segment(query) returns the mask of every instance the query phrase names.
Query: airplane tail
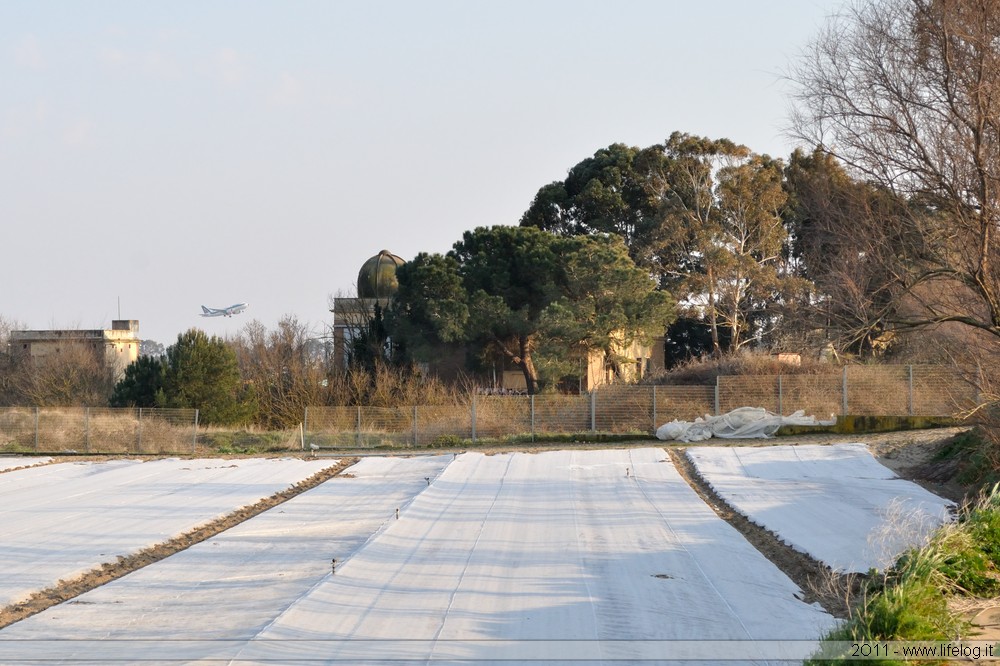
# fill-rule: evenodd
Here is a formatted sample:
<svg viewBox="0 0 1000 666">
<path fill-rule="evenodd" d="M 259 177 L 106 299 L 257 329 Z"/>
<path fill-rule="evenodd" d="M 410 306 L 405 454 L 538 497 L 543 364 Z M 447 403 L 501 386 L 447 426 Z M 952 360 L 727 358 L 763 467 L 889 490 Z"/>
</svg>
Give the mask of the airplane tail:
<svg viewBox="0 0 1000 666">
<path fill-rule="evenodd" d="M 210 309 L 203 305 L 201 306 L 203 313 L 204 314 L 208 314 L 211 312 Z"/>
</svg>

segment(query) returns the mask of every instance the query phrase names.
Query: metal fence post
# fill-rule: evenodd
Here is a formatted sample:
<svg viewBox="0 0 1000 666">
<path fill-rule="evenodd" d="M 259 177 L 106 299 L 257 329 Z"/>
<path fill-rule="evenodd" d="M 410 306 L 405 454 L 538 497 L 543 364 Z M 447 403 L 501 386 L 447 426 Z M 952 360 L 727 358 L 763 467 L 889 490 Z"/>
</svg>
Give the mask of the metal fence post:
<svg viewBox="0 0 1000 666">
<path fill-rule="evenodd" d="M 90 409 L 88 406 L 85 410 L 85 451 L 90 454 Z"/>
<path fill-rule="evenodd" d="M 40 451 L 39 450 L 39 428 L 40 424 L 39 415 L 39 408 L 35 406 L 35 410 L 34 447 L 36 452 Z"/>
<path fill-rule="evenodd" d="M 748 384 L 727 379 L 724 387 L 721 374 L 715 378 L 714 385 L 701 385 L 688 391 L 688 387 L 676 388 L 668 384 L 663 410 L 659 409 L 660 392 L 658 386 L 649 387 L 611 387 L 605 394 L 608 405 L 600 404 L 597 391 L 581 391 L 576 395 L 550 401 L 543 396 L 543 405 L 539 406 L 535 395 L 528 395 L 529 424 L 521 420 L 524 396 L 494 399 L 500 402 L 515 403 L 511 406 L 516 415 L 503 428 L 504 433 L 518 438 L 528 433 L 532 442 L 554 430 L 570 430 L 577 434 L 584 433 L 615 432 L 624 427 L 616 418 L 619 409 L 628 409 L 631 420 L 624 426 L 630 429 L 640 426 L 642 419 L 652 417 L 654 429 L 661 423 L 684 415 L 674 410 L 683 405 L 677 402 L 674 391 L 684 396 L 682 403 L 692 402 L 690 408 L 698 410 L 701 417 L 712 413 L 721 414 L 723 406 L 731 407 L 741 389 Z M 762 406 L 766 406 L 766 384 L 773 381 L 772 389 L 776 386 L 777 410 L 783 414 L 787 411 L 791 412 L 813 401 L 832 406 L 832 381 L 836 375 L 825 375 L 818 381 L 801 385 L 792 376 L 791 394 L 786 404 L 784 393 L 784 376 L 778 373 L 755 378 L 751 388 L 764 391 Z M 317 433 L 333 432 L 341 447 L 347 447 L 349 406 L 339 406 L 335 423 L 328 423 L 323 415 L 324 411 L 307 410 L 303 420 L 303 430 L 310 422 L 310 415 L 316 419 Z M 412 405 L 413 424 L 410 430 L 401 425 L 404 406 L 395 408 L 393 423 L 387 427 L 396 446 L 420 445 L 419 408 L 427 405 Z M 916 375 L 920 372 L 936 372 L 933 366 L 921 371 L 910 365 L 905 368 L 908 385 L 908 402 L 905 413 L 897 400 L 894 415 L 917 415 L 917 399 L 921 398 L 920 410 L 922 414 L 933 415 L 940 412 L 931 402 L 917 395 Z M 858 415 L 870 414 L 880 408 L 879 404 L 870 407 L 867 400 L 850 400 L 851 365 L 842 368 L 839 385 L 842 393 L 839 408 L 844 416 L 854 409 Z M 371 444 L 379 436 L 371 429 L 384 430 L 378 425 L 381 417 L 373 412 L 367 425 L 363 424 L 363 405 L 356 405 L 355 439 L 358 447 Z M 478 445 L 480 437 L 478 419 L 480 394 L 470 394 L 470 427 L 463 432 L 458 422 L 445 427 L 445 433 L 472 439 Z M 904 363 L 893 367 L 875 368 L 871 370 L 879 380 L 892 380 L 897 388 Z M 41 450 L 41 425 L 40 408 L 35 408 L 35 450 Z M 432 409 L 428 413 L 429 435 L 436 435 L 437 414 Z M 589 394 L 589 415 L 582 415 L 579 410 L 583 407 L 580 401 Z M 653 403 L 645 417 L 641 413 L 641 402 L 651 398 Z M 938 393 L 959 389 L 959 384 L 953 383 L 936 388 Z M 195 409 L 195 413 L 195 431 L 192 441 L 192 452 L 196 449 L 198 416 Z M 90 414 L 88 410 L 87 431 L 88 441 L 93 438 Z M 487 423 L 487 433 L 483 439 L 494 437 L 493 427 Z M 494 398 L 487 399 L 487 421 L 493 411 L 490 406 Z M 88 446 L 90 450 L 103 450 L 99 442 Z M 859 390 L 867 386 L 863 375 L 859 380 Z M 604 421 L 598 420 L 599 409 L 605 409 Z M 141 442 L 141 429 L 131 437 Z M 727 391 L 726 406 L 722 404 L 723 390 Z M 150 441 L 146 435 L 151 447 L 156 447 L 155 437 Z M 153 409 L 149 413 L 157 415 L 160 410 Z M 576 420 L 589 417 L 589 423 Z M 529 425 L 529 433 L 524 432 L 524 425 Z M 115 414 L 124 414 L 126 410 L 118 410 Z M 25 407 L 20 414 L 29 413 Z M 23 439 L 23 429 L 18 435 Z"/>
<path fill-rule="evenodd" d="M 473 446 L 476 442 L 476 434 L 477 414 L 477 394 L 473 392 L 471 402 L 471 439 Z"/>
<path fill-rule="evenodd" d="M 142 423 L 142 408 L 138 408 L 137 433 L 137 444 L 136 453 L 141 453 Z"/>
<path fill-rule="evenodd" d="M 194 454 L 196 450 L 197 437 L 197 433 L 199 420 L 199 410 L 195 408 L 194 413 L 193 433 L 192 440 L 192 454 Z"/>
<path fill-rule="evenodd" d="M 778 400 L 777 404 L 778 408 L 778 414 L 783 416 L 783 396 L 782 375 L 777 375 Z"/>
<path fill-rule="evenodd" d="M 848 413 L 848 367 L 845 365 L 843 369 L 842 378 L 842 415 L 846 416 Z"/>
<path fill-rule="evenodd" d="M 658 423 L 657 414 L 657 389 L 656 385 L 653 385 L 652 390 L 652 424 L 654 433 L 657 429 L 657 421 Z"/>
<path fill-rule="evenodd" d="M 301 439 L 301 449 L 305 450 L 304 436 L 304 432 L 308 431 L 308 418 L 309 408 L 310 407 L 306 406 L 304 412 L 303 424 L 302 429 L 303 436 Z"/>
<path fill-rule="evenodd" d="M 909 416 L 913 416 L 915 407 L 914 402 L 914 393 L 913 370 L 912 364 L 907 366 L 908 368 L 908 412 Z"/>
<path fill-rule="evenodd" d="M 534 394 L 529 396 L 530 400 L 530 415 L 531 437 L 531 441 L 534 442 L 535 440 L 535 398 Z"/>
</svg>

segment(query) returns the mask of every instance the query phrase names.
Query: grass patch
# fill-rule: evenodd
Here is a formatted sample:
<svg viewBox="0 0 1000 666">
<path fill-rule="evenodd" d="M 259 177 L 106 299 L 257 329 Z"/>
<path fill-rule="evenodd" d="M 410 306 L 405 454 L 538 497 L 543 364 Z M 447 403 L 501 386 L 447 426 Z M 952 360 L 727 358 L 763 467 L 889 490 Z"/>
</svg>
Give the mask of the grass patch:
<svg viewBox="0 0 1000 666">
<path fill-rule="evenodd" d="M 953 462 L 957 468 L 955 479 L 958 483 L 975 488 L 990 487 L 1000 482 L 1000 464 L 997 447 L 978 427 L 957 436 L 937 453 L 935 460 L 939 462 Z"/>
<path fill-rule="evenodd" d="M 958 521 L 941 527 L 923 548 L 907 550 L 887 572 L 870 571 L 859 595 L 853 602 L 849 618 L 826 636 L 823 640 L 856 642 L 901 641 L 933 641 L 954 640 L 968 634 L 969 624 L 948 610 L 948 599 L 954 596 L 993 597 L 1000 591 L 1000 487 L 994 486 L 991 492 L 982 495 L 977 502 L 963 510 Z M 808 664 L 849 663 L 850 658 L 839 660 L 809 660 Z M 902 660 L 865 661 L 874 664 L 905 664 Z"/>
<path fill-rule="evenodd" d="M 198 434 L 198 443 L 212 452 L 225 455 L 247 455 L 288 451 L 289 447 L 290 435 L 286 432 L 272 432 L 228 431 L 221 430 Z"/>
<path fill-rule="evenodd" d="M 473 450 L 481 448 L 502 447 L 508 445 L 553 444 L 578 444 L 624 443 L 638 441 L 648 441 L 651 437 L 650 433 L 639 432 L 621 433 L 588 432 L 578 433 L 545 433 L 508 435 L 496 437 L 478 436 L 474 439 L 453 434 L 443 434 L 414 446 L 411 438 L 404 435 L 385 433 L 378 434 L 366 433 L 341 433 L 331 436 L 323 434 L 310 434 L 307 441 L 325 449 L 336 450 L 375 449 L 390 451 L 397 450 L 432 449 L 466 449 Z"/>
<path fill-rule="evenodd" d="M 9 454 L 21 454 L 36 453 L 34 446 L 25 445 L 15 441 L 11 441 L 6 443 L 0 444 L 0 453 Z"/>
<path fill-rule="evenodd" d="M 648 433 L 637 432 L 629 433 L 615 433 L 585 432 L 583 433 L 536 433 L 533 437 L 531 434 L 513 435 L 496 438 L 476 437 L 475 446 L 501 446 L 505 444 L 524 444 L 541 443 L 550 444 L 554 443 L 579 444 L 622 443 L 634 441 L 649 440 L 652 436 Z M 472 446 L 471 440 L 463 440 L 465 446 Z"/>
<path fill-rule="evenodd" d="M 781 426 L 776 433 L 777 436 L 791 436 L 820 433 L 851 434 L 859 434 L 904 431 L 956 426 L 960 423 L 956 419 L 949 417 L 921 416 L 892 416 L 842 415 L 837 417 L 835 425 L 789 425 Z"/>
</svg>

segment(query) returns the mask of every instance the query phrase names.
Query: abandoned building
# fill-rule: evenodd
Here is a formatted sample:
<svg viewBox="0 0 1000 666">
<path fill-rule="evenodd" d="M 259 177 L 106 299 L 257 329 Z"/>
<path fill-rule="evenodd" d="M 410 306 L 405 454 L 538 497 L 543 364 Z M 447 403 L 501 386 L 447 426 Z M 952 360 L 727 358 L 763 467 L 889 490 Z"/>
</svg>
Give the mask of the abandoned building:
<svg viewBox="0 0 1000 666">
<path fill-rule="evenodd" d="M 398 290 L 398 283 L 395 270 L 405 261 L 387 250 L 382 250 L 363 263 L 359 271 L 357 283 L 357 297 L 352 298 L 342 297 L 335 298 L 332 310 L 334 317 L 332 329 L 333 335 L 333 362 L 335 367 L 344 368 L 348 363 L 350 346 L 358 333 L 366 327 L 375 315 L 377 308 L 384 312 L 391 303 Z"/>
<path fill-rule="evenodd" d="M 21 330 L 11 331 L 9 341 L 12 354 L 29 358 L 34 364 L 40 364 L 58 361 L 61 355 L 82 350 L 90 351 L 108 367 L 114 367 L 116 379 L 122 377 L 127 366 L 138 359 L 140 344 L 138 333 L 139 322 L 135 320 L 113 320 L 111 330 Z"/>
</svg>

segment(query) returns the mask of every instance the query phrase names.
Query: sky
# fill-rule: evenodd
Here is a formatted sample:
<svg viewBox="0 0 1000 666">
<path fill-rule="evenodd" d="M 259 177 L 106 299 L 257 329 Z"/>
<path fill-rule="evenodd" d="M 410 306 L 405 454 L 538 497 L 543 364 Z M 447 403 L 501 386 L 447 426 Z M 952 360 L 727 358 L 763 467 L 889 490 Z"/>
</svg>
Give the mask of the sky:
<svg viewBox="0 0 1000 666">
<path fill-rule="evenodd" d="M 790 85 L 783 76 L 841 0 L 626 0 L 614 3 L 585 0 L 359 0 L 121 1 L 0 0 L 0 316 L 24 329 L 110 328 L 112 319 L 138 319 L 140 337 L 168 345 L 193 326 L 220 337 L 235 335 L 254 318 L 270 329 L 290 314 L 318 337 L 329 333 L 331 296 L 353 296 L 359 267 L 383 248 L 409 261 L 419 252 L 446 253 L 467 229 L 518 222 L 540 187 L 563 178 L 572 166 L 614 142 L 643 147 L 664 141 L 673 131 L 734 140 L 758 152 L 786 157 L 796 145 L 787 135 Z M 200 306 L 222 307 L 249 302 L 248 311 L 234 318 L 200 318 Z"/>
</svg>

